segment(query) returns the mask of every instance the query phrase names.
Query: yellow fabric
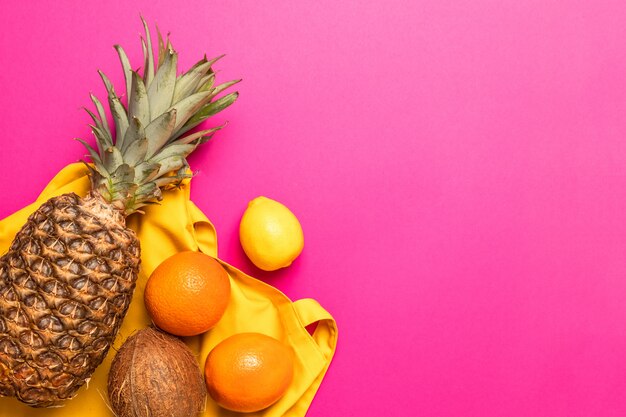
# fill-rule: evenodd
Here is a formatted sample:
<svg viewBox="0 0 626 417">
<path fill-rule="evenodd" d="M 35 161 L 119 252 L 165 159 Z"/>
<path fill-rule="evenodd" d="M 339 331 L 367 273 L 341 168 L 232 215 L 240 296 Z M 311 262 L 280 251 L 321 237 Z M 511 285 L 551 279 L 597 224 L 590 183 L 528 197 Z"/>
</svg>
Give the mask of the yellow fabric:
<svg viewBox="0 0 626 417">
<path fill-rule="evenodd" d="M 293 347 L 296 359 L 294 380 L 286 394 L 274 405 L 263 411 L 245 415 L 272 417 L 297 417 L 304 416 L 318 388 L 334 354 L 337 340 L 337 327 L 331 315 L 313 299 L 303 299 L 292 303 L 286 296 L 275 288 L 251 277 L 221 261 L 229 274 L 232 287 L 230 303 L 223 317 L 215 328 L 203 335 L 184 339 L 197 356 L 199 364 L 203 368 L 206 357 L 212 348 L 223 339 L 235 333 L 253 331 L 267 334 L 283 341 Z M 106 381 L 110 364 L 116 350 L 130 334 L 151 324 L 143 303 L 143 293 L 147 279 L 156 266 L 170 255 L 182 250 L 198 250 L 217 258 L 217 240 L 214 226 L 189 198 L 189 181 L 179 189 L 166 192 L 162 205 L 146 207 L 146 215 L 134 215 L 128 218 L 128 225 L 138 233 L 142 250 L 142 265 L 132 303 L 114 345 L 102 365 L 97 369 L 88 385 L 81 388 L 77 396 L 62 407 L 49 409 L 35 409 L 25 406 L 13 398 L 0 398 L 0 417 L 74 416 L 109 417 L 114 415 L 107 407 Z M 72 164 L 65 168 L 49 183 L 36 202 L 0 221 L 0 252 L 5 253 L 15 235 L 30 214 L 49 198 L 63 193 L 74 192 L 83 196 L 90 187 L 83 164 Z M 206 410 L 202 417 L 233 416 L 238 414 L 221 409 L 208 397 Z M 318 323 L 312 337 L 304 327 Z"/>
</svg>

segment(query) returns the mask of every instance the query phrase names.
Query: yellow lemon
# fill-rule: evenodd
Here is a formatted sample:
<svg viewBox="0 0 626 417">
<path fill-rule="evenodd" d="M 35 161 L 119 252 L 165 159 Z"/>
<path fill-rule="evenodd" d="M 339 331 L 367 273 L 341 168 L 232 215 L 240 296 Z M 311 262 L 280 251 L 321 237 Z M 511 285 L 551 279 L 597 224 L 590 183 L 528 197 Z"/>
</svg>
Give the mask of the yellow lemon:
<svg viewBox="0 0 626 417">
<path fill-rule="evenodd" d="M 285 205 L 261 195 L 250 202 L 240 222 L 240 241 L 245 252 L 249 259 L 259 268 L 266 271 L 273 271 L 290 265 L 301 253 L 304 245 L 304 239 L 301 224 L 293 213 Z"/>
</svg>

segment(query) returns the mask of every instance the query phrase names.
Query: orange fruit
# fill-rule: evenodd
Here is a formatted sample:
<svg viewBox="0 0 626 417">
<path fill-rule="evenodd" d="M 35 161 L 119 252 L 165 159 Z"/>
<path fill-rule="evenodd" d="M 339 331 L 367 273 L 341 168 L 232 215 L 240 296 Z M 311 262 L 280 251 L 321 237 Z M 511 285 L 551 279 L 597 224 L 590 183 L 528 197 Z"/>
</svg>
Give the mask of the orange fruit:
<svg viewBox="0 0 626 417">
<path fill-rule="evenodd" d="M 169 333 L 179 336 L 191 336 L 203 333 L 215 326 L 222 316 L 228 304 L 230 296 L 230 283 L 228 275 L 222 266 L 214 258 L 199 252 L 187 251 L 175 254 L 164 261 L 154 270 L 147 282 L 144 294 L 144 302 L 150 316 L 156 326 Z"/>
<path fill-rule="evenodd" d="M 294 354 L 290 347 L 271 337 L 258 333 L 241 333 L 232 336 L 219 343 L 208 355 L 205 365 L 205 378 L 209 394 L 221 407 L 238 412 L 252 412 L 261 410 L 273 404 L 281 398 L 289 386 L 293 378 L 294 366 Z"/>
</svg>

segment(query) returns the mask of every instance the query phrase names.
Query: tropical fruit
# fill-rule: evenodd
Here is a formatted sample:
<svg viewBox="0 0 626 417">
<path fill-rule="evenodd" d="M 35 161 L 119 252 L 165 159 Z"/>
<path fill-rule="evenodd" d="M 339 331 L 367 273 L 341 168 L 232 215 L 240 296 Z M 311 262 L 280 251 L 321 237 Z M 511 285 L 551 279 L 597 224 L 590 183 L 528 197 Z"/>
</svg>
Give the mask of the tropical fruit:
<svg viewBox="0 0 626 417">
<path fill-rule="evenodd" d="M 118 351 L 111 365 L 107 387 L 110 405 L 116 417 L 185 417 L 196 416 L 205 408 L 206 388 L 196 359 L 188 347 L 177 338 L 153 328 L 147 328 L 139 331 L 128 338 Z"/>
<path fill-rule="evenodd" d="M 163 198 L 161 190 L 176 186 L 189 175 L 186 158 L 196 147 L 210 138 L 217 128 L 190 133 L 192 128 L 235 101 L 237 92 L 215 99 L 217 95 L 236 81 L 214 86 L 215 75 L 211 67 L 216 60 L 202 59 L 183 75 L 177 75 L 177 55 L 170 42 L 158 37 L 158 60 L 154 58 L 148 25 L 143 21 L 146 37 L 142 41 L 145 59 L 141 75 L 133 70 L 123 49 L 116 46 L 125 76 L 127 104 L 123 104 L 108 78 L 101 72 L 115 126 L 109 127 L 103 106 L 95 96 L 91 96 L 96 112 L 88 111 L 93 119 L 92 130 L 96 138 L 97 150 L 83 142 L 91 157 L 90 172 L 91 192 L 83 199 L 71 193 L 52 198 L 35 211 L 17 234 L 8 251 L 0 260 L 0 396 L 13 396 L 33 407 L 53 406 L 73 396 L 103 360 L 114 339 L 131 300 L 140 264 L 140 244 L 134 232 L 125 226 L 125 217 Z"/>
</svg>

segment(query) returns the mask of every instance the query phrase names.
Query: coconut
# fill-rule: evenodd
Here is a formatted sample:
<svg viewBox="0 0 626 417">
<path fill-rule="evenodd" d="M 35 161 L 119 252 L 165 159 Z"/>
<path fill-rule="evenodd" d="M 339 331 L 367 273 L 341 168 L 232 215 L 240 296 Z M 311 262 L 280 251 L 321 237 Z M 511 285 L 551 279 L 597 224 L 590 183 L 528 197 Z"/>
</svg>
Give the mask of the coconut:
<svg viewBox="0 0 626 417">
<path fill-rule="evenodd" d="M 108 378 L 108 393 L 111 406 L 117 417 L 188 417 L 195 416 L 205 409 L 206 388 L 197 362 L 189 348 L 179 339 L 154 328 L 146 328 L 129 337 L 118 351 L 112 363 Z"/>
</svg>

